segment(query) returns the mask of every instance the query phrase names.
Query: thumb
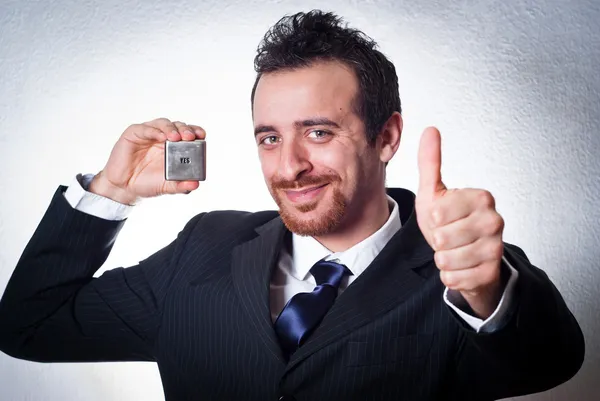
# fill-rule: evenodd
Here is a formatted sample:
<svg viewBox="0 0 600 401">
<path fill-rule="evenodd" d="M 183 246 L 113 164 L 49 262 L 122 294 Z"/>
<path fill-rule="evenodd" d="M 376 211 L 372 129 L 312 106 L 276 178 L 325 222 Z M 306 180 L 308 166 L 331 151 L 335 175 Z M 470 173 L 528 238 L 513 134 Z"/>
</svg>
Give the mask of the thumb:
<svg viewBox="0 0 600 401">
<path fill-rule="evenodd" d="M 164 194 L 173 194 L 188 193 L 195 190 L 199 187 L 199 181 L 192 181 L 187 180 L 187 181 L 165 181 Z"/>
<path fill-rule="evenodd" d="M 419 184 L 418 194 L 426 194 L 430 196 L 434 196 L 445 191 L 446 187 L 442 181 L 441 176 L 441 139 L 440 132 L 434 127 L 427 127 L 424 131 L 421 137 L 418 154 Z"/>
</svg>

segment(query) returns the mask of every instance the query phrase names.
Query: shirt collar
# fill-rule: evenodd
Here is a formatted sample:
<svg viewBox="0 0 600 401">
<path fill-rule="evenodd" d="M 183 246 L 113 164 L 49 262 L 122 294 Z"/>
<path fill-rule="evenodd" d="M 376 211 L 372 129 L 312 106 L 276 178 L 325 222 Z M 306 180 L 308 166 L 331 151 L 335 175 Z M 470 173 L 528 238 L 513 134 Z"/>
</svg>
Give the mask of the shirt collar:
<svg viewBox="0 0 600 401">
<path fill-rule="evenodd" d="M 290 273 L 293 277 L 299 280 L 304 280 L 315 263 L 323 259 L 328 260 L 332 260 L 337 259 L 338 262 L 345 265 L 353 274 L 354 279 L 364 271 L 371 263 L 397 231 L 401 228 L 401 222 L 399 214 L 399 208 L 395 200 L 388 195 L 388 203 L 392 208 L 390 215 L 382 227 L 364 240 L 345 251 L 333 253 L 328 249 L 312 237 L 298 235 L 294 233 L 292 235 L 292 265 Z"/>
</svg>

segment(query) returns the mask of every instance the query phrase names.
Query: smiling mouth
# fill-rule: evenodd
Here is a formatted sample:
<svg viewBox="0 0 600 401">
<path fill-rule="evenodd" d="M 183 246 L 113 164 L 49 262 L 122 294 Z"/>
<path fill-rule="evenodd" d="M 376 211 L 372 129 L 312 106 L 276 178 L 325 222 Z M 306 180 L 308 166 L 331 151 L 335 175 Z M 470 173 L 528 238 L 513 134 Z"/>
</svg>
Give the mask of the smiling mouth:
<svg viewBox="0 0 600 401">
<path fill-rule="evenodd" d="M 312 200 L 318 196 L 329 183 L 322 185 L 301 190 L 286 190 L 285 192 L 288 199 L 293 202 L 300 202 L 305 201 Z"/>
<path fill-rule="evenodd" d="M 290 192 L 294 194 L 303 195 L 323 187 L 328 184 L 322 184 L 322 185 L 301 190 L 289 190 L 285 192 Z"/>
</svg>

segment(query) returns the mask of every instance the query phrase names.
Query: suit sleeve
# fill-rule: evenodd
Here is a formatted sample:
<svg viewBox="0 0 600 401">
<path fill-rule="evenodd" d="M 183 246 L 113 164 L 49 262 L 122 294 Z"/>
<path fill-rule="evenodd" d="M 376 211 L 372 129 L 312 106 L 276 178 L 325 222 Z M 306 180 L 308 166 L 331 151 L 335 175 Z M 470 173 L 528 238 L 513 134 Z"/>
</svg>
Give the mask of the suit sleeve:
<svg viewBox="0 0 600 401">
<path fill-rule="evenodd" d="M 176 260 L 192 228 L 202 215 L 191 220 L 172 243 L 135 266 L 110 270 L 96 279 L 92 276 L 104 263 L 124 222 L 105 220 L 73 209 L 64 197 L 65 187 L 60 186 L 55 193 L 51 203 L 20 258 L 0 302 L 0 350 L 16 358 L 44 362 L 117 361 L 154 361 L 154 343 L 161 319 L 163 301 L 168 290 Z"/>
<path fill-rule="evenodd" d="M 491 400 L 545 391 L 566 382 L 577 373 L 583 362 L 585 351 L 584 337 L 578 324 L 559 292 L 544 272 L 531 264 L 522 250 L 514 245 L 505 244 L 505 256 L 519 273 L 519 278 L 515 287 L 515 307 L 510 318 L 502 329 L 491 333 L 477 333 L 457 318 L 456 320 L 461 327 L 458 339 L 458 350 L 456 364 L 456 375 L 449 386 L 453 395 L 448 399 L 479 400 Z"/>
</svg>

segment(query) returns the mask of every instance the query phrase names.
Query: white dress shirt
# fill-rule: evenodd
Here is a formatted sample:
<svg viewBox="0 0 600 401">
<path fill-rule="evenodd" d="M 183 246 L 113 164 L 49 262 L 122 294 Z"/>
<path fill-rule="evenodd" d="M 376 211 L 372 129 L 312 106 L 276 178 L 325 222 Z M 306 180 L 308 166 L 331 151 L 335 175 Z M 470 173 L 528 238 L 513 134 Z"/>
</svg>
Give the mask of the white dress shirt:
<svg viewBox="0 0 600 401">
<path fill-rule="evenodd" d="M 346 276 L 340 286 L 340 292 L 347 288 L 371 263 L 392 237 L 401 227 L 398 204 L 388 195 L 388 201 L 392 210 L 388 219 L 378 231 L 346 251 L 333 253 L 313 238 L 292 234 L 292 250 L 283 249 L 270 283 L 270 304 L 272 320 L 274 321 L 288 301 L 296 294 L 302 292 L 311 292 L 316 285 L 315 279 L 309 272 L 312 266 L 320 260 L 334 260 L 346 266 L 352 272 L 352 276 Z M 65 197 L 73 208 L 106 220 L 121 220 L 126 218 L 135 206 L 124 205 L 107 198 L 86 191 L 93 177 L 92 173 L 83 176 L 78 174 L 65 193 Z M 491 316 L 484 321 L 463 311 L 456 305 L 464 301 L 458 291 L 450 291 L 446 288 L 443 294 L 444 301 L 450 307 L 470 326 L 478 332 L 492 332 L 502 327 L 514 303 L 513 293 L 518 273 L 503 256 L 503 261 L 508 267 L 511 273 L 498 306 Z"/>
</svg>

